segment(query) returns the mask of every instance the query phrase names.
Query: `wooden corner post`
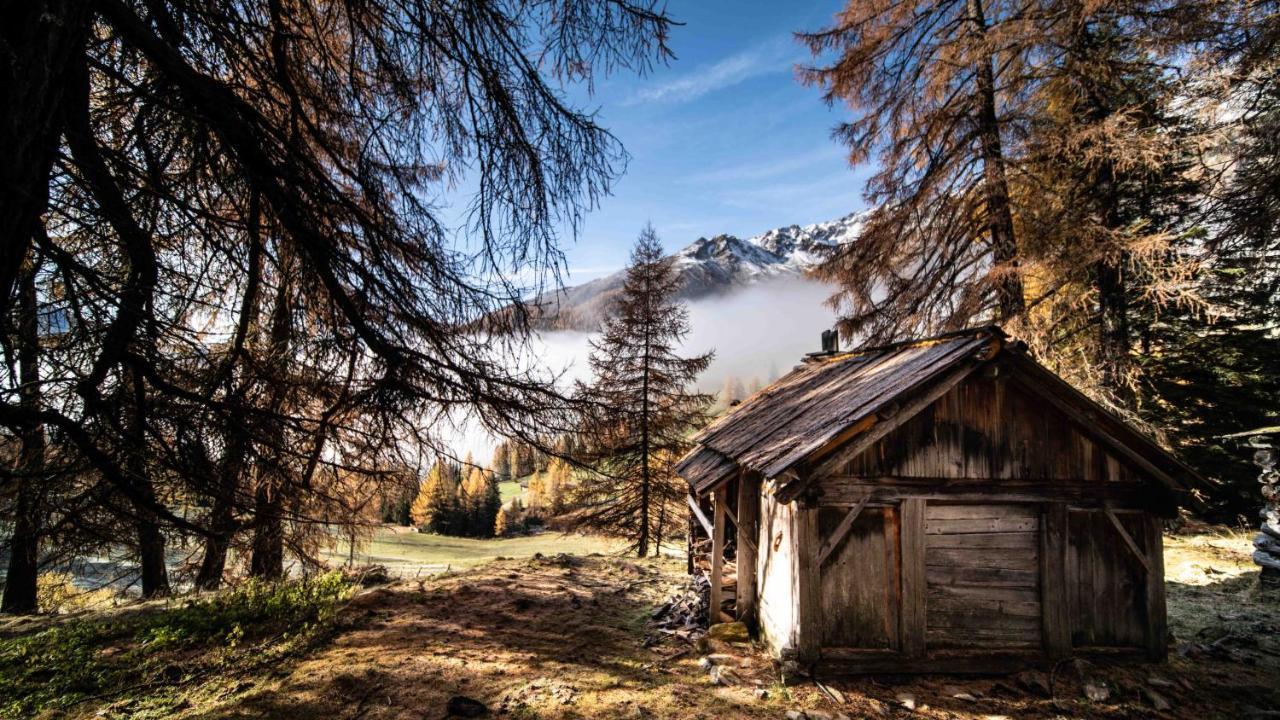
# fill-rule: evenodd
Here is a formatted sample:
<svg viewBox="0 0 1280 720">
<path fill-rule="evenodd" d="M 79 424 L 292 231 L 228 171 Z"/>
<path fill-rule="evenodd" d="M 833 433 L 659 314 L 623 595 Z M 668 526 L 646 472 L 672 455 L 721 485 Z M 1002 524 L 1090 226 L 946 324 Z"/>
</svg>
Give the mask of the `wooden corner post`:
<svg viewBox="0 0 1280 720">
<path fill-rule="evenodd" d="M 1146 636 L 1148 655 L 1153 661 L 1164 661 L 1167 656 L 1167 624 L 1162 539 L 1162 520 L 1158 516 L 1147 515 L 1145 519 L 1146 548 L 1148 554 L 1149 570 L 1146 576 Z"/>
<path fill-rule="evenodd" d="M 823 618 L 819 594 L 821 585 L 817 560 L 819 549 L 818 509 L 806 507 L 797 501 L 794 505 L 793 525 L 796 535 L 796 581 L 798 596 L 796 605 L 799 633 L 797 640 L 798 657 L 802 664 L 811 665 L 819 660 Z"/>
<path fill-rule="evenodd" d="M 901 541 L 901 596 L 902 600 L 900 638 L 902 654 L 908 657 L 922 657 L 925 653 L 926 612 L 925 539 L 925 500 L 916 498 L 902 500 L 900 533 Z"/>
<path fill-rule="evenodd" d="M 736 609 L 737 619 L 745 623 L 754 633 L 756 626 L 757 584 L 756 580 L 757 546 L 761 486 L 759 476 L 753 473 L 743 472 L 738 478 L 737 531 L 737 576 Z"/>
<path fill-rule="evenodd" d="M 1068 591 L 1067 580 L 1068 509 L 1065 503 L 1057 502 L 1048 504 L 1043 515 L 1041 554 L 1041 602 L 1044 652 L 1052 659 L 1064 658 L 1071 653 L 1072 644 L 1067 596 Z"/>
<path fill-rule="evenodd" d="M 714 491 L 713 533 L 712 531 L 710 606 L 708 610 L 708 624 L 715 624 L 721 622 L 721 607 L 723 595 L 723 565 L 724 555 L 726 496 L 726 488 L 722 485 Z"/>
</svg>

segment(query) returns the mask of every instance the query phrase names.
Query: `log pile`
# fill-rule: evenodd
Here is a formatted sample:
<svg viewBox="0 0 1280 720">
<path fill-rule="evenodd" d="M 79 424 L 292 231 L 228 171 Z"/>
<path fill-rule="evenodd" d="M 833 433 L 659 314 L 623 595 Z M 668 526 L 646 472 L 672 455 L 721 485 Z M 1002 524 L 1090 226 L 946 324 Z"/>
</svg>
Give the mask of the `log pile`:
<svg viewBox="0 0 1280 720">
<path fill-rule="evenodd" d="M 1262 521 L 1259 534 L 1255 537 L 1253 558 L 1256 563 L 1262 567 L 1262 581 L 1265 587 L 1280 588 L 1280 469 L 1277 465 L 1280 449 L 1274 439 L 1268 438 L 1255 438 L 1255 448 L 1263 442 L 1267 445 L 1257 448 L 1254 459 L 1261 469 L 1259 480 L 1262 486 L 1261 492 L 1264 502 L 1261 514 Z"/>
<path fill-rule="evenodd" d="M 692 643 L 704 634 L 707 626 L 708 606 L 710 586 L 708 578 L 704 573 L 694 573 L 665 603 L 654 610 L 647 624 L 648 630 L 645 646 L 657 644 L 663 637 L 674 637 Z"/>
</svg>

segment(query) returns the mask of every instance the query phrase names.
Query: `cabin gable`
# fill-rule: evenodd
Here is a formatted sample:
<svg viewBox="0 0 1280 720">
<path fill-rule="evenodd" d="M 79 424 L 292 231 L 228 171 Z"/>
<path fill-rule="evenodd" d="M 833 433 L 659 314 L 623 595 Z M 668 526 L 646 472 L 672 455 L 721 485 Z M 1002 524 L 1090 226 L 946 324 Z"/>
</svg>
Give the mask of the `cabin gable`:
<svg viewBox="0 0 1280 720">
<path fill-rule="evenodd" d="M 927 483 L 931 481 L 954 486 L 991 484 L 1009 489 L 1038 485 L 1085 485 L 1108 484 L 1108 492 L 1118 494 L 1126 489 L 1138 494 L 1151 477 L 1093 437 L 1073 419 L 1047 403 L 1015 379 L 999 376 L 992 378 L 975 373 L 863 451 L 816 479 L 820 497 L 849 495 L 849 483 Z M 1158 489 L 1153 495 L 1164 497 Z"/>
</svg>

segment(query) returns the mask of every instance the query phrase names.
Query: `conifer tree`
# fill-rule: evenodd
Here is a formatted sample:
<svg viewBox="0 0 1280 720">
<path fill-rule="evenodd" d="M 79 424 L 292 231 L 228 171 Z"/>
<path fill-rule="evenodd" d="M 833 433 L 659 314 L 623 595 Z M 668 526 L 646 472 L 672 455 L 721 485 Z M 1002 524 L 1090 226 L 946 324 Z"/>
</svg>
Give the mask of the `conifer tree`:
<svg viewBox="0 0 1280 720">
<path fill-rule="evenodd" d="M 491 464 L 493 473 L 496 475 L 498 482 L 504 482 L 513 479 L 512 470 L 510 463 L 509 453 L 505 442 L 499 444 L 495 447 Z"/>
<path fill-rule="evenodd" d="M 458 485 L 453 465 L 443 460 L 437 460 L 423 483 L 411 509 L 411 516 L 416 526 L 442 534 L 453 534 L 456 528 L 456 518 L 458 514 Z"/>
<path fill-rule="evenodd" d="M 493 528 L 494 535 L 501 537 L 507 537 L 515 534 L 520 530 L 524 515 L 524 508 L 518 498 L 513 498 L 509 504 L 500 506 L 499 510 L 495 518 L 495 524 Z"/>
<path fill-rule="evenodd" d="M 1010 198 L 1007 141 L 1020 110 L 1016 83 L 1023 77 L 1025 56 L 1008 37 L 1019 9 L 986 0 L 908 2 L 904 0 L 850 0 L 831 28 L 802 36 L 817 57 L 833 50 L 839 54 L 831 64 L 805 70 L 802 80 L 823 89 L 825 101 L 849 103 L 857 115 L 834 133 L 849 149 L 850 162 L 861 163 L 875 157 L 878 167 L 865 188 L 867 199 L 875 208 L 856 243 L 844 244 L 819 271 L 820 276 L 841 286 L 833 301 L 841 312 L 840 325 L 846 336 L 858 334 L 880 339 L 964 323 L 987 312 L 1007 323 L 1023 315 L 1025 302 L 1019 250 Z"/>
<path fill-rule="evenodd" d="M 726 380 L 720 396 L 720 403 L 727 407 L 736 402 L 740 402 L 747 394 L 740 379 L 733 375 L 729 375 Z"/>
<path fill-rule="evenodd" d="M 680 282 L 669 258 L 664 257 L 658 236 L 651 226 L 647 226 L 636 241 L 620 295 L 604 325 L 601 338 L 591 343 L 590 365 L 594 376 L 591 384 L 580 389 L 593 408 L 585 422 L 593 431 L 585 436 L 590 444 L 583 455 L 596 471 L 574 488 L 575 525 L 618 533 L 628 538 L 639 557 L 656 552 L 662 541 L 662 519 L 673 516 L 685 493 L 684 482 L 673 471 L 672 464 L 689 446 L 689 430 L 704 423 L 709 396 L 690 389 L 711 361 L 711 353 L 685 358 L 679 354 L 679 344 L 689 331 L 687 309 L 676 300 Z"/>
</svg>

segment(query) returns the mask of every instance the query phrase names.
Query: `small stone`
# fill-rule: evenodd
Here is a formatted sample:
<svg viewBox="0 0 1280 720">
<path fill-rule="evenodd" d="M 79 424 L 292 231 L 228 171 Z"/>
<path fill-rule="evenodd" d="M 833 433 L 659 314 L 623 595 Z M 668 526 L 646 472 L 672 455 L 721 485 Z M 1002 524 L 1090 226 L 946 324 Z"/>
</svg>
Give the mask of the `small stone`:
<svg viewBox="0 0 1280 720">
<path fill-rule="evenodd" d="M 1104 682 L 1086 682 L 1083 687 L 1084 694 L 1091 702 L 1106 702 L 1110 697 L 1111 693 L 1110 689 Z"/>
<path fill-rule="evenodd" d="M 807 720 L 807 716 L 805 712 L 796 710 L 789 710 L 785 713 L 786 720 Z"/>
<path fill-rule="evenodd" d="M 729 623 L 719 623 L 711 625 L 707 633 L 707 637 L 718 641 L 733 643 L 745 643 L 749 641 L 749 636 L 747 628 L 745 624 L 741 622 L 731 622 Z"/>
<path fill-rule="evenodd" d="M 850 716 L 844 713 L 839 713 L 835 715 L 834 720 L 851 720 Z"/>
<path fill-rule="evenodd" d="M 805 713 L 808 720 L 832 720 L 832 715 L 824 711 L 816 710 L 810 710 Z"/>
<path fill-rule="evenodd" d="M 450 698 L 447 704 L 447 714 L 451 717 L 473 718 L 482 717 L 489 714 L 489 710 L 487 706 L 479 701 L 466 696 L 457 695 Z"/>
<path fill-rule="evenodd" d="M 768 690 L 762 687 L 756 687 L 753 691 L 754 697 L 759 700 L 763 700 L 768 698 Z"/>
<path fill-rule="evenodd" d="M 973 695 L 967 692 L 959 692 L 951 695 L 952 698 L 961 700 L 969 702 L 977 702 L 977 698 Z"/>
<path fill-rule="evenodd" d="M 733 684 L 734 679 L 732 675 L 728 670 L 721 666 L 713 665 L 709 671 L 709 675 L 712 682 L 717 685 L 728 685 Z"/>
<path fill-rule="evenodd" d="M 715 664 L 710 658 L 709 656 L 702 656 L 698 661 L 699 667 L 705 671 L 709 671 Z"/>
<path fill-rule="evenodd" d="M 917 703 L 915 696 L 909 693 L 899 693 L 896 697 L 896 699 L 902 706 L 908 710 L 914 711 L 916 709 Z"/>
<path fill-rule="evenodd" d="M 1016 682 L 1028 691 L 1047 697 L 1051 695 L 1045 675 L 1041 672 L 1028 670 L 1020 673 L 1015 676 Z"/>
<path fill-rule="evenodd" d="M 1170 702 L 1154 690 L 1144 686 L 1141 691 L 1142 695 L 1150 702 L 1153 708 L 1158 711 L 1167 711 L 1172 707 Z"/>
</svg>

